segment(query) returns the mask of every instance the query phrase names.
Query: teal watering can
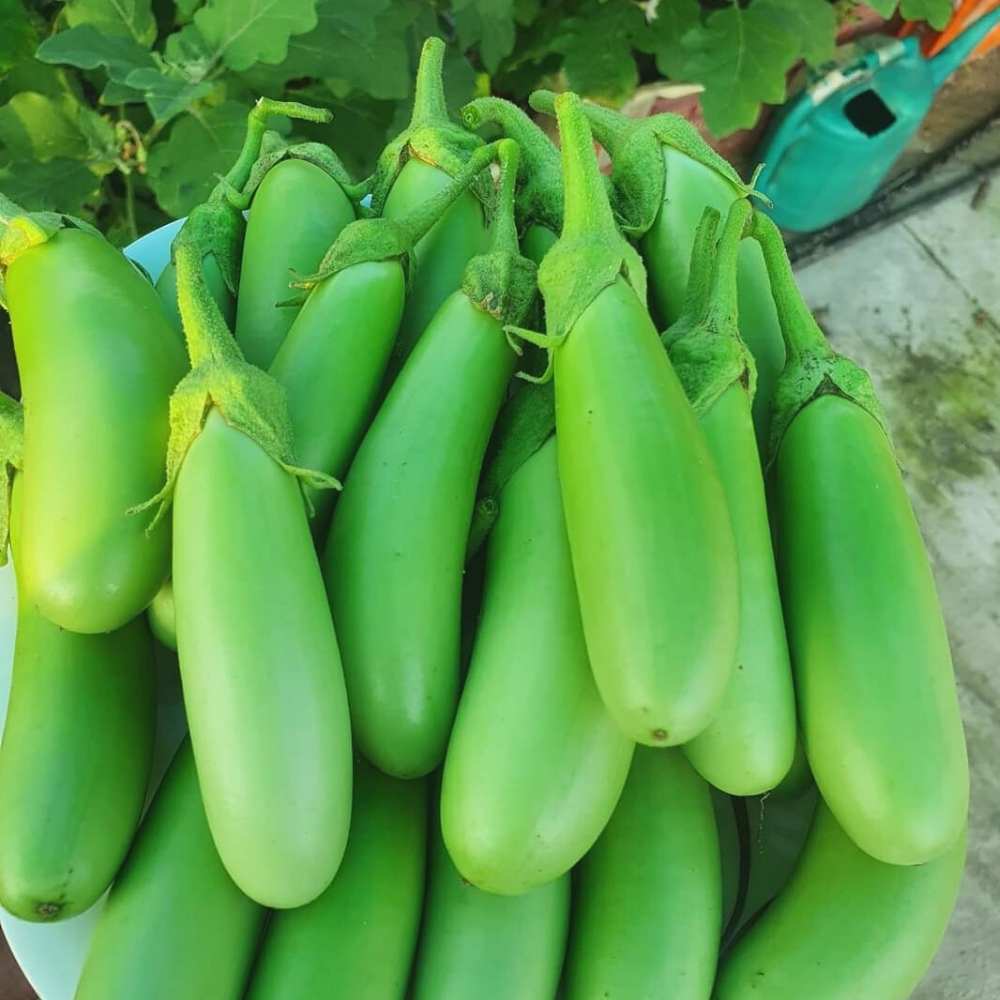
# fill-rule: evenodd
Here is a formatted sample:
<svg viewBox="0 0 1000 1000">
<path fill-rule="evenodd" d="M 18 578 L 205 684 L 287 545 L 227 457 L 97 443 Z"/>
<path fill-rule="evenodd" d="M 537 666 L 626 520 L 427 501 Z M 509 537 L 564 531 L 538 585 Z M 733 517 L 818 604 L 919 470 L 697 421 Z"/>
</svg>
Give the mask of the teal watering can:
<svg viewBox="0 0 1000 1000">
<path fill-rule="evenodd" d="M 757 189 L 774 203 L 768 211 L 778 225 L 791 231 L 808 232 L 828 226 L 861 207 L 871 197 L 930 109 L 936 90 L 1000 21 L 1000 7 L 981 17 L 931 60 L 922 56 L 916 35 L 869 53 L 855 63 L 832 72 L 806 90 L 781 113 L 762 143 Z"/>
</svg>

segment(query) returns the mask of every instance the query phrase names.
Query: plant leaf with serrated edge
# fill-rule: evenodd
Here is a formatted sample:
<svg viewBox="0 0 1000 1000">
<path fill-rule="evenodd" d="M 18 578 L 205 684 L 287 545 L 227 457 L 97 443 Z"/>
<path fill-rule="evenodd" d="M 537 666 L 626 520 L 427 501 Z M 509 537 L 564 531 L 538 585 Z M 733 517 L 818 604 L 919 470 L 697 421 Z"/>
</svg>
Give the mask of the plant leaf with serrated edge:
<svg viewBox="0 0 1000 1000">
<path fill-rule="evenodd" d="M 4 73 L 20 60 L 33 52 L 36 42 L 36 32 L 29 19 L 24 5 L 16 0 L 9 2 L 5 1 L 0 6 L 0 73 Z"/>
<path fill-rule="evenodd" d="M 359 90 L 379 100 L 401 100 L 409 97 L 412 87 L 413 68 L 408 41 L 408 30 L 417 13 L 415 5 L 409 4 L 393 3 L 375 20 L 376 34 L 368 43 L 348 44 L 342 41 L 323 77 L 340 81 L 352 90 Z"/>
<path fill-rule="evenodd" d="M 645 30 L 645 19 L 639 7 L 627 0 L 585 0 L 574 16 L 566 19 L 551 45 L 552 49 L 564 55 L 563 67 L 571 88 L 587 96 L 598 96 L 621 101 L 631 95 L 638 83 L 638 70 L 632 52 L 634 41 Z"/>
<path fill-rule="evenodd" d="M 43 41 L 36 51 L 36 58 L 46 63 L 70 65 L 82 69 L 105 68 L 112 80 L 123 84 L 130 72 L 141 68 L 156 67 L 150 52 L 127 35 L 105 35 L 89 23 L 54 34 Z"/>
<path fill-rule="evenodd" d="M 197 82 L 205 78 L 212 70 L 217 60 L 210 47 L 195 24 L 189 24 L 167 37 L 164 50 L 165 61 L 193 82 Z"/>
<path fill-rule="evenodd" d="M 779 15 L 781 25 L 798 39 L 800 55 L 811 65 L 819 65 L 833 58 L 835 51 L 837 27 L 836 10 L 827 0 L 767 0 L 782 9 Z"/>
<path fill-rule="evenodd" d="M 109 163 L 116 158 L 118 150 L 114 128 L 109 119 L 87 106 L 82 106 L 74 110 L 74 119 L 78 129 L 85 138 L 88 146 L 88 158 L 96 169 L 101 162 Z"/>
<path fill-rule="evenodd" d="M 688 55 L 680 71 L 686 80 L 703 84 L 705 88 L 701 103 L 707 125 L 716 136 L 723 136 L 738 129 L 754 126 L 762 103 L 780 103 L 784 100 L 786 72 L 800 55 L 800 42 L 784 24 L 784 5 L 778 0 L 755 0 L 745 9 L 735 3 L 710 15 L 703 24 L 692 29 L 683 36 L 682 44 Z"/>
<path fill-rule="evenodd" d="M 317 25 L 311 32 L 290 38 L 287 58 L 279 65 L 287 74 L 286 79 L 298 76 L 319 78 L 332 76 L 339 63 L 338 56 L 342 48 L 357 45 L 370 51 L 377 42 L 378 34 L 376 20 L 390 6 L 391 0 L 375 0 L 365 11 L 353 5 L 344 5 L 335 0 L 321 0 L 317 5 Z M 376 69 L 381 72 L 385 66 L 380 66 Z"/>
<path fill-rule="evenodd" d="M 947 25 L 953 14 L 953 8 L 950 0 L 903 0 L 900 4 L 900 11 L 903 17 L 908 20 L 922 20 L 927 22 L 935 29 L 940 31 Z"/>
<path fill-rule="evenodd" d="M 193 83 L 185 79 L 168 76 L 155 68 L 143 68 L 131 72 L 125 81 L 128 86 L 140 91 L 155 120 L 159 122 L 165 122 L 184 111 L 197 100 L 212 92 L 212 84 L 205 82 Z"/>
<path fill-rule="evenodd" d="M 684 34 L 700 22 L 701 8 L 696 0 L 662 0 L 654 7 L 652 19 L 647 16 L 646 29 L 636 37 L 635 47 L 641 51 L 654 55 L 657 67 L 667 78 L 678 79 L 687 55 L 681 43 Z"/>
<path fill-rule="evenodd" d="M 99 184 L 99 178 L 78 159 L 58 158 L 42 163 L 35 161 L 14 161 L 0 167 L 0 189 L 15 202 L 33 211 L 56 211 L 71 214 L 78 214 L 84 203 L 96 190 Z"/>
<path fill-rule="evenodd" d="M 317 25 L 316 0 L 211 0 L 194 13 L 194 23 L 207 43 L 229 68 L 238 71 L 246 70 L 258 62 L 277 64 L 286 58 L 290 37 L 311 31 Z"/>
<path fill-rule="evenodd" d="M 217 175 L 225 173 L 240 152 L 246 127 L 247 109 L 241 102 L 228 101 L 217 106 L 206 108 L 177 120 L 172 127 L 167 140 L 158 142 L 150 152 L 147 167 L 149 181 L 160 207 L 169 214 L 178 217 L 185 215 L 196 205 L 205 200 L 217 182 Z"/>
<path fill-rule="evenodd" d="M 33 55 L 19 62 L 4 76 L 0 80 L 0 103 L 4 103 L 17 94 L 30 91 L 56 98 L 70 97 L 76 100 L 82 100 L 82 92 L 75 73 L 68 69 L 39 62 Z"/>
<path fill-rule="evenodd" d="M 266 87 L 283 86 L 288 79 L 307 77 L 326 79 L 332 93 L 340 97 L 359 91 L 377 100 L 400 100 L 410 96 L 412 67 L 406 36 L 417 11 L 415 4 L 376 0 L 365 10 L 333 0 L 321 0 L 317 7 L 318 23 L 313 31 L 290 39 L 287 59 L 273 69 L 262 65 L 255 66 L 246 77 L 251 86 Z"/>
<path fill-rule="evenodd" d="M 515 23 L 514 14 L 515 0 L 453 0 L 452 11 L 460 45 L 466 50 L 478 44 L 483 66 L 491 73 L 495 72 L 501 61 L 513 51 L 515 43 Z"/>
<path fill-rule="evenodd" d="M 116 81 L 110 79 L 106 84 L 98 99 L 100 104 L 106 106 L 117 106 L 127 104 L 144 103 L 143 93 Z"/>
<path fill-rule="evenodd" d="M 67 24 L 71 27 L 83 25 L 92 25 L 100 31 L 109 34 L 128 36 L 141 45 L 151 47 L 156 38 L 157 30 L 152 8 L 152 0 L 68 0 L 64 7 Z"/>
<path fill-rule="evenodd" d="M 0 141 L 15 159 L 34 159 L 44 162 L 57 158 L 84 158 L 88 151 L 88 141 L 76 123 L 76 113 L 84 110 L 82 105 L 73 106 L 70 98 L 58 98 L 29 91 L 17 94 L 0 109 Z"/>
</svg>

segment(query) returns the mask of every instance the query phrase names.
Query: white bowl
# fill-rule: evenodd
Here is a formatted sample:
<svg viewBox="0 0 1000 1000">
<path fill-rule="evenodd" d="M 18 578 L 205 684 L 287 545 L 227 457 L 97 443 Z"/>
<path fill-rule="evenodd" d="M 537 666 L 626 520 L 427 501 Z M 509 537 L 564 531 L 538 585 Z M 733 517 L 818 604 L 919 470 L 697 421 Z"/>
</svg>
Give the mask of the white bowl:
<svg viewBox="0 0 1000 1000">
<path fill-rule="evenodd" d="M 0 908 L 0 922 L 12 952 L 29 982 L 42 1000 L 72 1000 L 96 921 L 103 904 L 103 898 L 86 912 L 63 922 L 48 924 L 31 923 L 18 919 Z M 149 793 L 153 792 L 185 731 L 179 682 L 174 657 L 165 655 L 157 658 L 157 684 L 158 698 L 157 733 Z M 13 571 L 9 561 L 0 571 L 0 726 L 6 720 L 16 623 L 16 591 Z M 184 220 L 167 224 L 141 238 L 124 250 L 126 254 L 144 267 L 155 280 L 169 261 L 170 244 Z"/>
</svg>

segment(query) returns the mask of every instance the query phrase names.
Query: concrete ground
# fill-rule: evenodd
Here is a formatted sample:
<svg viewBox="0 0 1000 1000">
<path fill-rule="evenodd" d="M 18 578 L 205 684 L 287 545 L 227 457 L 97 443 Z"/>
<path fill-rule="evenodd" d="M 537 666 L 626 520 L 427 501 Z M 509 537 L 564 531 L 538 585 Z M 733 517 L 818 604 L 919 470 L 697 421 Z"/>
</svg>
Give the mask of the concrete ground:
<svg viewBox="0 0 1000 1000">
<path fill-rule="evenodd" d="M 985 193 L 968 190 L 811 263 L 798 273 L 802 290 L 837 349 L 868 367 L 881 395 L 914 506 L 927 540 L 950 633 L 973 779 L 967 868 L 958 905 L 939 953 L 915 996 L 916 1000 L 994 1000 L 1000 996 L 1000 646 L 1000 179 L 998 175 Z"/>
</svg>

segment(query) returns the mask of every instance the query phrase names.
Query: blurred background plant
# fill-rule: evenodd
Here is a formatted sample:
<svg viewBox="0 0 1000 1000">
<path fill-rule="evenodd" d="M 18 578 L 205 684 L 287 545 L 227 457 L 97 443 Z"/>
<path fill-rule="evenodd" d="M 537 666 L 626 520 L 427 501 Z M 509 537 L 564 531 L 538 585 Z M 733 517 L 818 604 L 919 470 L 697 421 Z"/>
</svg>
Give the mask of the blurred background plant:
<svg viewBox="0 0 1000 1000">
<path fill-rule="evenodd" d="M 239 147 L 248 102 L 260 94 L 301 100 L 331 108 L 335 121 L 323 127 L 296 125 L 295 134 L 328 142 L 358 178 L 368 173 L 382 144 L 407 121 L 416 56 L 424 36 L 439 33 L 449 41 L 446 79 L 449 101 L 456 107 L 477 94 L 494 93 L 522 102 L 536 86 L 568 87 L 617 107 L 642 83 L 663 78 L 702 84 L 701 112 L 716 137 L 754 125 L 763 103 L 781 103 L 789 70 L 803 60 L 817 66 L 832 57 L 837 27 L 856 15 L 861 5 L 843 0 L 366 0 L 70 0 L 63 2 L 0 0 L 0 189 L 26 207 L 60 210 L 89 218 L 119 244 L 187 212 L 202 199 Z M 902 16 L 942 26 L 952 10 L 949 0 L 902 0 Z M 884 17 L 893 14 L 897 0 L 872 0 L 866 6 Z"/>
</svg>

